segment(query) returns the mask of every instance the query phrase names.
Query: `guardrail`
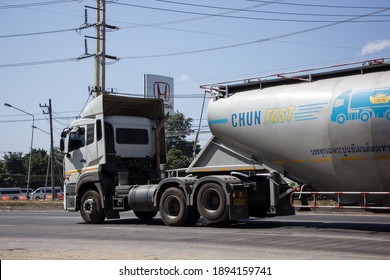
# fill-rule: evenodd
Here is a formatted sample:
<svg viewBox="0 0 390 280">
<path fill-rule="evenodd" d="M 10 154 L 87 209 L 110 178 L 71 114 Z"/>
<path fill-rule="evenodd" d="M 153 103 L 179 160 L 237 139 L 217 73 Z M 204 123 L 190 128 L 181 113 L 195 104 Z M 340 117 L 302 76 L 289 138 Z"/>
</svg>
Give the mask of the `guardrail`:
<svg viewBox="0 0 390 280">
<path fill-rule="evenodd" d="M 290 202 L 293 207 L 306 208 L 322 208 L 345 209 L 361 209 L 390 210 L 390 206 L 383 206 L 373 205 L 369 204 L 368 196 L 376 196 L 381 195 L 386 196 L 390 199 L 390 192 L 293 192 L 290 197 Z M 357 201 L 359 205 L 355 206 L 349 205 L 342 205 L 342 197 L 350 195 L 358 196 L 358 195 L 362 196 L 362 201 Z M 337 200 L 335 200 L 335 205 L 319 205 L 318 195 L 332 196 L 336 196 Z M 294 205 L 295 198 L 299 194 L 301 202 L 306 199 L 305 203 L 301 203 L 301 205 Z M 307 204 L 309 195 L 313 198 L 311 205 Z"/>
</svg>

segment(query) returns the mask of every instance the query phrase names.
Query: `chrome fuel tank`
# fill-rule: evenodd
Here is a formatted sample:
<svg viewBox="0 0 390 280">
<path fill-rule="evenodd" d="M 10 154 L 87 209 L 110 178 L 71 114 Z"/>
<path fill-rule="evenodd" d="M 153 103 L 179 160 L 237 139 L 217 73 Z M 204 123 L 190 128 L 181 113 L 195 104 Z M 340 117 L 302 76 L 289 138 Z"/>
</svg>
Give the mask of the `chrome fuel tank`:
<svg viewBox="0 0 390 280">
<path fill-rule="evenodd" d="M 211 131 L 217 137 L 228 147 L 244 155 L 257 159 L 261 162 L 267 162 L 286 175 L 299 181 L 309 183 L 321 191 L 390 191 L 390 70 L 333 77 L 303 82 L 281 84 L 260 89 L 245 89 L 245 84 L 228 97 L 219 98 L 211 102 L 208 107 L 208 120 Z"/>
</svg>

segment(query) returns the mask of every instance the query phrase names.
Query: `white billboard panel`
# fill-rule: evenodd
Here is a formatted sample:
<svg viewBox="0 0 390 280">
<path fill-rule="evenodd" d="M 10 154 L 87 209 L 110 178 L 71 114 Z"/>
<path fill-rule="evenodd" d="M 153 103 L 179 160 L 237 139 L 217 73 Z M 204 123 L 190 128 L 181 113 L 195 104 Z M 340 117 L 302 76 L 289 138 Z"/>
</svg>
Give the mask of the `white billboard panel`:
<svg viewBox="0 0 390 280">
<path fill-rule="evenodd" d="M 162 99 L 164 103 L 165 114 L 169 113 L 169 115 L 174 115 L 174 79 L 170 77 L 150 74 L 144 74 L 144 85 L 145 97 L 151 98 Z"/>
</svg>

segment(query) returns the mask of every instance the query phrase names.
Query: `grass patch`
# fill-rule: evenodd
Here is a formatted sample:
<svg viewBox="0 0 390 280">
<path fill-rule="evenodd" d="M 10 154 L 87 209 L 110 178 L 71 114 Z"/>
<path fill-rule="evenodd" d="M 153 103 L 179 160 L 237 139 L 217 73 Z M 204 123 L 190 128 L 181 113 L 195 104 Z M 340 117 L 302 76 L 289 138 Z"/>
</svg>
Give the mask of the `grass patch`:
<svg viewBox="0 0 390 280">
<path fill-rule="evenodd" d="M 63 207 L 63 200 L 15 200 L 12 200 L 8 201 L 0 201 L 0 209 L 6 210 L 7 209 L 16 209 L 16 208 L 20 209 L 24 208 L 43 209 L 62 209 Z"/>
</svg>

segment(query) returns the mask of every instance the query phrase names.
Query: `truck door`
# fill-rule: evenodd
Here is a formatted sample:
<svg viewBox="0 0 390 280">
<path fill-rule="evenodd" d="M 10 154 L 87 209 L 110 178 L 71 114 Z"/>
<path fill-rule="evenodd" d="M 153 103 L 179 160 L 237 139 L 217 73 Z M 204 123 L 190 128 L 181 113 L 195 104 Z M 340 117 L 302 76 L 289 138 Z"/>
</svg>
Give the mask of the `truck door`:
<svg viewBox="0 0 390 280">
<path fill-rule="evenodd" d="M 86 137 L 86 126 L 78 126 L 73 128 L 69 133 L 68 144 L 68 152 L 66 156 L 65 165 L 66 174 L 70 182 L 76 182 L 77 178 L 85 167 L 86 165 L 86 155 L 85 151 Z"/>
</svg>

